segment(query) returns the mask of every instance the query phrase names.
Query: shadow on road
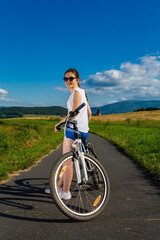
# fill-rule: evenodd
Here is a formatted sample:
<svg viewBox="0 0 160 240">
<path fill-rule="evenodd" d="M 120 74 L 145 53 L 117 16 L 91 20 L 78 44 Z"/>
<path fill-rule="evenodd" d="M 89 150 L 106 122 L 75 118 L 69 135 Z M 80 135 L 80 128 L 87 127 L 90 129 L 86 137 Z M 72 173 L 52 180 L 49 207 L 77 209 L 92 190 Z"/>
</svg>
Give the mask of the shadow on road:
<svg viewBox="0 0 160 240">
<path fill-rule="evenodd" d="M 45 194 L 44 191 L 45 188 L 48 184 L 48 178 L 29 178 L 27 179 L 22 179 L 16 180 L 13 184 L 9 184 L 5 183 L 0 186 L 0 216 L 5 218 L 9 218 L 19 220 L 38 222 L 51 222 L 55 223 L 56 222 L 68 223 L 75 222 L 70 219 L 64 217 L 64 216 L 57 208 L 55 204 L 51 198 L 51 196 Z"/>
</svg>

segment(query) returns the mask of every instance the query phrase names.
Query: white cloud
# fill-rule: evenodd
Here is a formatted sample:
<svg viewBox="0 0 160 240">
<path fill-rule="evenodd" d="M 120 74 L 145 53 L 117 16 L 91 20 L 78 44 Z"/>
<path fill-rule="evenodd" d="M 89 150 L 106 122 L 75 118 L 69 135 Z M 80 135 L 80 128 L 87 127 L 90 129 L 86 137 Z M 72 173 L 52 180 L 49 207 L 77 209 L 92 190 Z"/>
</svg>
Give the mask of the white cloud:
<svg viewBox="0 0 160 240">
<path fill-rule="evenodd" d="M 8 91 L 3 89 L 0 89 L 0 102 L 5 103 L 17 103 L 21 101 L 14 99 L 12 99 L 8 98 Z"/>
<path fill-rule="evenodd" d="M 110 70 L 103 72 L 99 72 L 93 75 L 90 75 L 85 82 L 88 86 L 89 89 L 87 91 L 88 93 L 90 88 L 93 90 L 89 91 L 97 95 L 100 93 L 108 96 L 113 99 L 126 99 L 124 100 L 131 99 L 160 99 L 160 56 L 145 56 L 139 59 L 140 64 L 128 62 L 122 63 L 119 70 Z"/>
<path fill-rule="evenodd" d="M 101 89 L 95 88 L 89 88 L 91 89 L 87 89 L 87 93 L 90 93 L 98 95 L 103 95 L 103 91 Z"/>
<path fill-rule="evenodd" d="M 64 92 L 68 92 L 70 90 L 67 88 L 60 87 L 56 87 L 53 89 Z"/>
<path fill-rule="evenodd" d="M 8 93 L 6 90 L 2 89 L 0 89 L 0 98 L 2 96 L 6 96 Z"/>
<path fill-rule="evenodd" d="M 6 101 L 7 99 L 8 92 L 6 90 L 2 89 L 0 89 L 0 101 Z"/>
<path fill-rule="evenodd" d="M 87 84 L 100 87 L 100 86 L 103 87 L 108 87 L 117 86 L 118 84 L 118 79 L 121 78 L 121 72 L 116 70 L 110 70 L 108 71 L 103 72 L 105 73 L 101 73 L 99 72 L 94 75 L 90 75 L 88 79 Z"/>
</svg>

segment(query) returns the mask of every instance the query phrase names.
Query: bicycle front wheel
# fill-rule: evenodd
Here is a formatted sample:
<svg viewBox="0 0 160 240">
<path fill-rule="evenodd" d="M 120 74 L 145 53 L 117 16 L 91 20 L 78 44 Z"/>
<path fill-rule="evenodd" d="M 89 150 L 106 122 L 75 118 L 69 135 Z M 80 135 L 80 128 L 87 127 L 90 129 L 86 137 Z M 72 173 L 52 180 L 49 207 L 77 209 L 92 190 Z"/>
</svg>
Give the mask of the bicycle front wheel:
<svg viewBox="0 0 160 240">
<path fill-rule="evenodd" d="M 80 167 L 81 176 L 82 178 L 82 182 L 78 184 L 76 172 L 75 168 L 73 163 L 73 176 L 70 188 L 71 196 L 71 200 L 65 200 L 61 199 L 57 189 L 57 184 L 59 180 L 62 176 L 66 169 L 67 164 L 65 163 L 70 159 L 74 161 L 72 151 L 63 155 L 53 167 L 51 171 L 50 178 L 50 186 L 51 192 L 57 206 L 63 213 L 69 217 L 79 221 L 85 221 L 90 220 L 98 216 L 103 210 L 107 203 L 109 198 L 110 188 L 109 180 L 107 175 L 103 167 L 97 159 L 90 155 L 85 153 L 84 156 L 86 162 L 89 162 L 92 167 L 88 173 L 88 181 L 84 183 L 83 179 L 82 168 Z M 96 172 L 101 180 L 100 185 L 97 189 L 97 184 L 93 180 L 92 174 Z"/>
</svg>

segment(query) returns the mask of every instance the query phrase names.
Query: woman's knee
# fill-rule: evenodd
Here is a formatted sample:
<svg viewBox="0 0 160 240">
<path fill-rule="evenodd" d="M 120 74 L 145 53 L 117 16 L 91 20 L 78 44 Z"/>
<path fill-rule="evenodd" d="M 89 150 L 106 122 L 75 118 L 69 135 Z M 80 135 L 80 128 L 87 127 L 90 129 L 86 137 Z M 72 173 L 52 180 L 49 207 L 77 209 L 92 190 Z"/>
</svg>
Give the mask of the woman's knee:
<svg viewBox="0 0 160 240">
<path fill-rule="evenodd" d="M 73 140 L 68 138 L 64 137 L 63 144 L 63 154 L 67 153 L 67 152 L 71 151 L 72 147 Z"/>
</svg>

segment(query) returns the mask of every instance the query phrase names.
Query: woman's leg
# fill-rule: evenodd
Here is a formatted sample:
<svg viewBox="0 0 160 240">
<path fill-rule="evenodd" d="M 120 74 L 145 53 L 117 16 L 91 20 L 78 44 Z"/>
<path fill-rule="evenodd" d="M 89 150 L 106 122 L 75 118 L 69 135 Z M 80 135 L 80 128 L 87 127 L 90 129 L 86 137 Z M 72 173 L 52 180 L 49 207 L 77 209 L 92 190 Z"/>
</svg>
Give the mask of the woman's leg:
<svg viewBox="0 0 160 240">
<path fill-rule="evenodd" d="M 69 160 L 65 163 L 66 167 L 65 171 L 63 175 L 58 182 L 57 186 L 60 188 L 63 187 L 63 191 L 65 192 L 69 192 L 70 187 L 73 175 L 73 163 L 71 159 Z M 64 154 L 70 151 L 72 147 L 72 144 L 74 140 L 64 137 L 63 144 L 63 154 Z"/>
<path fill-rule="evenodd" d="M 67 153 L 67 152 L 71 151 L 72 147 L 72 143 L 75 141 L 69 138 L 64 137 L 63 144 L 63 154 Z"/>
</svg>

